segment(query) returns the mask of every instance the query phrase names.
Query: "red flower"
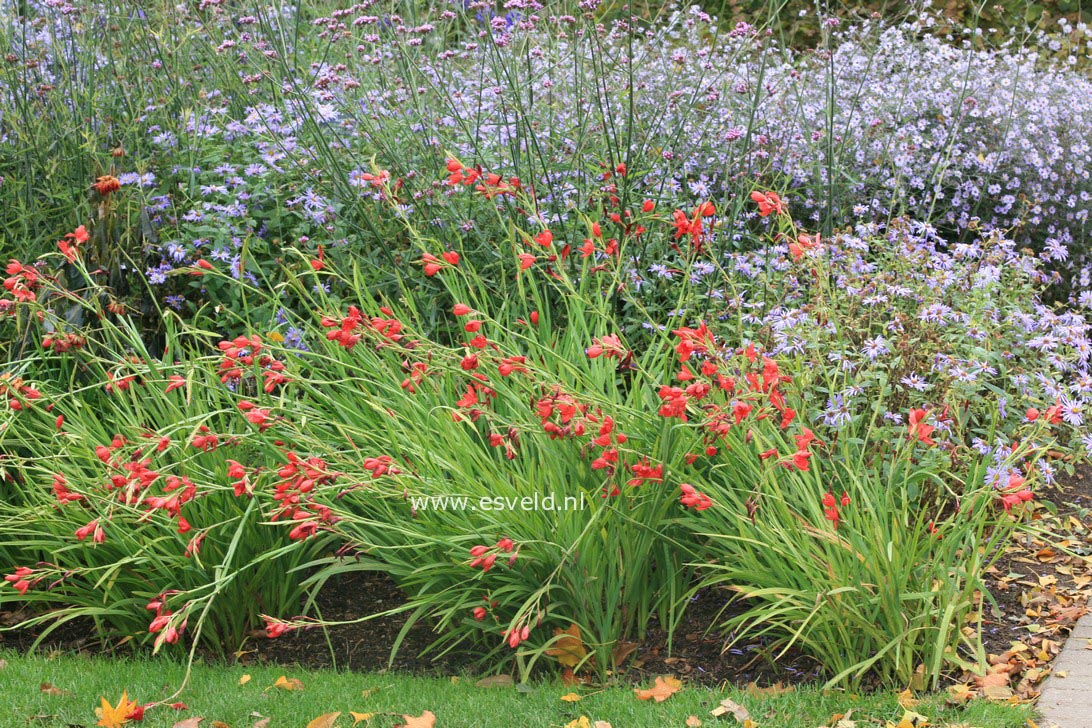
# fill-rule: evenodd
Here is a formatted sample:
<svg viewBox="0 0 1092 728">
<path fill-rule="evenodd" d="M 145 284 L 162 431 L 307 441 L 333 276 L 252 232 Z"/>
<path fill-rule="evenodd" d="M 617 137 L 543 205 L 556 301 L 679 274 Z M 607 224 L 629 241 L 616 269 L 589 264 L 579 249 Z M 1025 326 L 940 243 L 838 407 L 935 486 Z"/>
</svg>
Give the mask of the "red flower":
<svg viewBox="0 0 1092 728">
<path fill-rule="evenodd" d="M 105 533 L 97 519 L 74 531 L 78 541 L 83 541 L 90 535 L 94 543 L 103 543 L 105 540 Z"/>
<path fill-rule="evenodd" d="M 692 508 L 698 511 L 706 510 L 712 506 L 712 501 L 704 494 L 697 491 L 691 484 L 680 484 L 680 489 L 683 493 L 680 497 L 680 503 L 689 508 Z"/>
<path fill-rule="evenodd" d="M 74 263 L 78 253 L 78 246 L 89 239 L 89 234 L 84 226 L 80 225 L 74 232 L 66 234 L 62 240 L 58 242 L 58 247 L 69 263 Z"/>
<path fill-rule="evenodd" d="M 912 409 L 909 414 L 908 434 L 912 438 L 916 438 L 925 445 L 934 446 L 937 444 L 929 437 L 936 427 L 924 423 L 925 418 L 929 415 L 925 409 Z"/>
<path fill-rule="evenodd" d="M 818 246 L 821 240 L 821 235 L 817 233 L 815 236 L 799 235 L 798 242 L 789 244 L 789 250 L 795 261 L 799 261 L 803 256 L 806 251 Z"/>
<path fill-rule="evenodd" d="M 840 519 L 837 500 L 832 492 L 828 492 L 822 496 L 822 504 L 824 507 L 824 518 L 831 521 L 837 530 Z"/>
<path fill-rule="evenodd" d="M 759 205 L 759 213 L 761 217 L 766 217 L 772 213 L 781 214 L 785 213 L 785 207 L 783 202 L 775 192 L 762 193 L 757 190 L 751 193 L 751 199 Z"/>
</svg>

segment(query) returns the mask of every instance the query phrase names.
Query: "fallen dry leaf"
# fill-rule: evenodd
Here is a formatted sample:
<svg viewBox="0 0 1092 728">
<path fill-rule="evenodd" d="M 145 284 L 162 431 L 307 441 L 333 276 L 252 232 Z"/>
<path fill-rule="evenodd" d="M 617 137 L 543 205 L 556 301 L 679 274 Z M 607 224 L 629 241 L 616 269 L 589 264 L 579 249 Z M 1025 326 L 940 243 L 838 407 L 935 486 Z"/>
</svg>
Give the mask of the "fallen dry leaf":
<svg viewBox="0 0 1092 728">
<path fill-rule="evenodd" d="M 794 692 L 794 685 L 785 686 L 781 681 L 767 687 L 758 687 L 756 683 L 752 681 L 748 684 L 746 689 L 748 693 L 753 696 L 774 695 L 779 695 Z"/>
<path fill-rule="evenodd" d="M 750 716 L 748 710 L 743 706 L 727 698 L 720 701 L 718 706 L 711 711 L 711 715 L 718 718 L 728 714 L 733 715 L 739 722 L 744 723 L 750 720 Z"/>
<path fill-rule="evenodd" d="M 514 683 L 513 679 L 510 675 L 502 674 L 479 679 L 475 684 L 478 688 L 505 688 L 512 687 Z"/>
<path fill-rule="evenodd" d="M 583 661 L 587 654 L 587 650 L 583 645 L 578 624 L 573 623 L 567 630 L 555 629 L 553 634 L 558 638 L 552 647 L 546 650 L 546 655 L 556 657 L 561 665 L 574 668 Z"/>
<path fill-rule="evenodd" d="M 304 686 L 300 680 L 296 678 L 288 678 L 283 675 L 278 677 L 273 686 L 273 687 L 283 689 L 287 691 L 298 690 L 303 690 Z"/>
<path fill-rule="evenodd" d="M 215 720 L 211 723 L 210 728 L 229 728 L 231 727 L 227 724 L 219 720 Z"/>
<path fill-rule="evenodd" d="M 898 704 L 903 708 L 908 710 L 917 706 L 919 702 L 916 698 L 913 697 L 913 693 L 907 689 L 898 694 Z"/>
<path fill-rule="evenodd" d="M 199 724 L 205 719 L 201 717 L 192 717 L 175 723 L 172 728 L 198 728 Z"/>
<path fill-rule="evenodd" d="M 567 694 L 560 697 L 560 700 L 567 702 L 576 702 L 582 699 L 582 697 L 576 693 L 572 692 Z"/>
<path fill-rule="evenodd" d="M 116 706 L 112 706 L 105 698 L 101 698 L 101 707 L 95 709 L 96 715 L 100 718 L 96 725 L 102 728 L 118 728 L 129 722 L 129 716 L 138 705 L 128 700 L 126 691 L 124 691 Z"/>
<path fill-rule="evenodd" d="M 251 675 L 247 674 L 243 674 L 239 679 L 238 684 L 241 686 L 247 684 L 251 679 Z"/>
<path fill-rule="evenodd" d="M 927 717 L 907 709 L 903 716 L 897 724 L 887 721 L 887 728 L 923 728 L 930 725 L 929 721 Z"/>
<path fill-rule="evenodd" d="M 681 681 L 674 677 L 665 677 L 661 676 L 656 678 L 653 687 L 645 690 L 635 689 L 635 693 L 640 700 L 647 700 L 652 699 L 658 702 L 662 702 L 681 689 L 682 685 Z"/>
<path fill-rule="evenodd" d="M 600 720 L 596 720 L 593 724 L 592 728 L 612 728 L 612 726 L 609 722 Z"/>
<path fill-rule="evenodd" d="M 340 712 L 333 712 L 324 714 L 313 719 L 307 724 L 307 728 L 332 728 L 340 715 Z"/>
<path fill-rule="evenodd" d="M 259 720 L 253 724 L 252 728 L 268 728 L 270 723 L 270 718 L 264 717 Z"/>
<path fill-rule="evenodd" d="M 629 656 L 633 654 L 640 645 L 636 642 L 618 641 L 612 651 L 612 659 L 615 665 L 621 666 Z"/>
<path fill-rule="evenodd" d="M 7 664 L 6 660 L 2 659 L 0 659 L 0 670 L 3 670 L 7 665 Z"/>
<path fill-rule="evenodd" d="M 567 724 L 566 724 L 565 728 L 592 728 L 590 721 L 587 716 L 582 716 L 579 718 L 574 720 Z"/>
<path fill-rule="evenodd" d="M 373 713 L 363 713 L 351 711 L 350 710 L 349 714 L 354 720 L 354 726 L 361 722 L 366 722 L 376 715 Z"/>
<path fill-rule="evenodd" d="M 430 711 L 425 710 L 421 716 L 414 717 L 407 715 L 402 716 L 405 722 L 403 728 L 434 728 L 436 720 L 435 715 Z"/>
<path fill-rule="evenodd" d="M 841 713 L 833 714 L 830 719 L 830 728 L 856 728 L 857 724 L 856 720 L 851 720 L 851 716 L 854 711 L 851 709 L 845 713 Z"/>
<path fill-rule="evenodd" d="M 48 682 L 42 682 L 40 685 L 40 691 L 45 694 L 56 696 L 63 696 L 72 695 L 71 692 L 58 688 Z"/>
<path fill-rule="evenodd" d="M 685 726 L 688 728 L 700 728 L 703 724 L 701 720 L 695 715 L 689 715 L 685 722 Z"/>
<path fill-rule="evenodd" d="M 947 690 L 948 694 L 947 701 L 953 704 L 961 704 L 976 698 L 976 692 L 966 684 L 951 685 Z"/>
<path fill-rule="evenodd" d="M 1013 696 L 1013 691 L 1007 686 L 990 685 L 982 689 L 983 696 L 992 700 L 1007 700 Z"/>
</svg>

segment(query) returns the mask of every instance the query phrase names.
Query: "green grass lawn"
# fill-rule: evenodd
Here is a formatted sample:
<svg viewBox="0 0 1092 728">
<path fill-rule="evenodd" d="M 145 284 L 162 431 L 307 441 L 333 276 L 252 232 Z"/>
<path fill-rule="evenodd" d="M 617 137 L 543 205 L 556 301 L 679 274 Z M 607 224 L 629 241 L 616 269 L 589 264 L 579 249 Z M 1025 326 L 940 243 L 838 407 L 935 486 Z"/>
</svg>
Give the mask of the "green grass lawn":
<svg viewBox="0 0 1092 728">
<path fill-rule="evenodd" d="M 754 695 L 740 689 L 718 690 L 686 686 L 664 702 L 640 701 L 628 685 L 600 690 L 576 689 L 584 697 L 579 702 L 564 702 L 561 697 L 575 690 L 559 683 L 536 682 L 521 690 L 513 686 L 490 688 L 476 687 L 474 678 L 414 677 L 398 674 L 309 671 L 279 666 L 194 666 L 188 687 L 177 697 L 171 697 L 183 678 L 185 666 L 163 660 L 89 658 L 78 656 L 26 656 L 0 651 L 0 704 L 0 726 L 93 726 L 98 721 L 94 709 L 105 696 L 114 705 L 124 690 L 138 704 L 167 699 L 185 702 L 187 709 L 179 712 L 163 706 L 148 711 L 142 724 L 151 728 L 172 725 L 187 718 L 203 717 L 200 728 L 208 728 L 217 720 L 233 728 L 249 728 L 265 717 L 270 728 L 304 728 L 313 718 L 335 711 L 343 714 L 333 725 L 346 728 L 354 724 L 349 712 L 376 714 L 358 726 L 385 728 L 403 723 L 402 715 L 420 716 L 427 710 L 435 714 L 437 728 L 466 727 L 564 726 L 582 717 L 609 722 L 615 728 L 685 726 L 689 716 L 696 716 L 707 726 L 740 724 L 730 715 L 715 719 L 709 712 L 727 697 L 747 708 L 757 728 L 831 726 L 833 714 L 848 712 L 858 728 L 899 722 L 904 713 L 894 693 L 861 696 L 809 688 L 776 695 Z M 1031 713 L 1027 706 L 1012 706 L 977 700 L 962 708 L 945 706 L 943 696 L 925 696 L 914 710 L 928 718 L 932 726 L 956 725 L 992 728 L 1024 726 Z M 298 679 L 304 689 L 291 691 L 273 687 L 279 676 Z M 45 682 L 56 690 L 42 690 Z"/>
</svg>

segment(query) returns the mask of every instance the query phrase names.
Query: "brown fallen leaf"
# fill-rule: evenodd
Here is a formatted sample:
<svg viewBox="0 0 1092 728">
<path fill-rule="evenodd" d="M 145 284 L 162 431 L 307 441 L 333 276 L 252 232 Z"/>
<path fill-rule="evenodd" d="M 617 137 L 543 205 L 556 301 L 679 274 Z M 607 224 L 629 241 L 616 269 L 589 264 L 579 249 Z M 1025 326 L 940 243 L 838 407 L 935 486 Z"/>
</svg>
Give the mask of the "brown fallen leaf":
<svg viewBox="0 0 1092 728">
<path fill-rule="evenodd" d="M 734 716 L 739 722 L 744 723 L 750 720 L 749 711 L 743 706 L 727 698 L 720 701 L 717 707 L 711 711 L 711 715 L 718 718 L 730 714 Z"/>
<path fill-rule="evenodd" d="M 205 719 L 202 717 L 191 717 L 173 724 L 172 728 L 198 728 L 199 724 Z"/>
<path fill-rule="evenodd" d="M 951 685 L 947 690 L 948 696 L 946 699 L 948 703 L 959 705 L 967 702 L 975 698 L 977 693 L 966 684 Z"/>
<path fill-rule="evenodd" d="M 270 723 L 270 717 L 264 717 L 259 720 L 253 724 L 252 728 L 268 728 Z"/>
<path fill-rule="evenodd" d="M 215 720 L 211 723 L 210 728 L 229 728 L 231 727 L 227 724 L 219 720 Z"/>
<path fill-rule="evenodd" d="M 597 720 L 593 723 L 592 728 L 612 728 L 612 726 L 609 722 L 601 720 Z"/>
<path fill-rule="evenodd" d="M 417 717 L 406 715 L 401 716 L 405 722 L 403 728 L 434 728 L 436 720 L 435 715 L 430 711 L 425 710 L 422 715 Z"/>
<path fill-rule="evenodd" d="M 612 651 L 612 660 L 616 666 L 621 666 L 629 656 L 633 654 L 640 645 L 636 642 L 619 641 L 615 645 Z"/>
<path fill-rule="evenodd" d="M 72 695 L 71 692 L 56 687 L 48 682 L 42 682 L 40 685 L 40 691 L 45 694 L 56 696 L 65 696 Z"/>
<path fill-rule="evenodd" d="M 913 697 L 913 693 L 908 689 L 899 693 L 897 701 L 900 706 L 901 707 L 908 710 L 917 706 L 919 702 L 916 698 Z"/>
<path fill-rule="evenodd" d="M 674 677 L 665 677 L 661 676 L 656 678 L 653 687 L 645 690 L 639 689 L 635 689 L 635 693 L 640 700 L 647 700 L 652 699 L 658 702 L 662 702 L 681 689 L 682 685 L 681 681 Z"/>
<path fill-rule="evenodd" d="M 567 630 L 555 629 L 554 634 L 557 639 L 553 646 L 546 650 L 545 654 L 552 657 L 556 657 L 561 665 L 574 668 L 582 662 L 587 655 L 587 651 L 582 642 L 579 626 L 573 623 Z"/>
<path fill-rule="evenodd" d="M 688 728 L 699 728 L 704 724 L 698 717 L 694 715 L 689 715 L 685 722 L 685 726 Z"/>
<path fill-rule="evenodd" d="M 475 684 L 478 688 L 505 688 L 512 687 L 514 683 L 513 679 L 510 675 L 502 674 L 479 679 Z"/>
<path fill-rule="evenodd" d="M 307 724 L 307 728 L 333 728 L 334 725 L 341 713 L 339 712 L 333 712 L 324 714 L 313 719 Z"/>
<path fill-rule="evenodd" d="M 747 693 L 753 696 L 774 695 L 779 695 L 793 692 L 795 688 L 793 685 L 784 686 L 781 681 L 767 687 L 758 687 L 756 683 L 752 681 L 746 686 Z"/>
<path fill-rule="evenodd" d="M 300 690 L 304 689 L 302 682 L 296 678 L 288 678 L 285 675 L 279 676 L 272 687 L 283 689 L 287 691 Z"/>
</svg>

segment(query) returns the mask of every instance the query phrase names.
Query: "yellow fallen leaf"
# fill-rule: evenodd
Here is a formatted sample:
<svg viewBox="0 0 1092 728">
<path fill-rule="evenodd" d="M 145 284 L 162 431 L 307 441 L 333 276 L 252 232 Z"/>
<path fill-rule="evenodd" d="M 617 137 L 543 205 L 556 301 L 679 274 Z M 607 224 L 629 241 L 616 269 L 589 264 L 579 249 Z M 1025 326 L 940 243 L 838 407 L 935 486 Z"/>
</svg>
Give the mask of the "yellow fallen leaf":
<svg viewBox="0 0 1092 728">
<path fill-rule="evenodd" d="M 425 710 L 422 715 L 417 717 L 406 715 L 401 716 L 405 722 L 403 728 L 434 728 L 436 720 L 435 715 L 430 711 Z"/>
<path fill-rule="evenodd" d="M 375 716 L 375 713 L 361 713 L 350 711 L 349 714 L 354 720 L 353 726 L 361 722 L 365 722 L 370 721 L 371 718 Z"/>
<path fill-rule="evenodd" d="M 241 686 L 247 684 L 251 679 L 251 675 L 245 674 L 240 677 L 238 684 Z"/>
<path fill-rule="evenodd" d="M 555 629 L 553 634 L 558 638 L 552 647 L 546 650 L 546 655 L 556 657 L 561 665 L 574 668 L 583 661 L 588 653 L 582 642 L 579 626 L 574 623 L 567 630 Z"/>
<path fill-rule="evenodd" d="M 711 711 L 711 716 L 719 718 L 730 713 L 740 722 L 745 724 L 749 721 L 750 717 L 748 710 L 743 706 L 727 698 L 720 701 L 718 706 Z"/>
<path fill-rule="evenodd" d="M 923 728 L 930 725 L 927 717 L 907 709 L 903 716 L 897 724 L 892 723 L 888 720 L 887 724 L 887 728 Z"/>
<path fill-rule="evenodd" d="M 958 704 L 968 702 L 976 697 L 976 692 L 966 684 L 959 684 L 948 687 L 947 691 L 949 696 L 947 699 L 949 703 Z"/>
<path fill-rule="evenodd" d="M 273 687 L 283 689 L 287 691 L 299 690 L 303 690 L 303 685 L 299 679 L 295 678 L 288 678 L 283 675 L 278 677 L 273 686 Z"/>
<path fill-rule="evenodd" d="M 128 700 L 126 690 L 122 695 L 116 706 L 112 706 L 103 696 L 101 700 L 101 707 L 94 710 L 99 718 L 97 725 L 103 728 L 118 728 L 129 722 L 129 716 L 138 705 Z"/>
<path fill-rule="evenodd" d="M 333 712 L 331 713 L 324 714 L 313 719 L 307 724 L 307 728 L 332 728 L 337 719 L 342 714 L 339 712 Z"/>
<path fill-rule="evenodd" d="M 573 692 L 567 694 L 560 697 L 560 700 L 567 702 L 576 702 L 582 699 L 583 697 Z"/>
<path fill-rule="evenodd" d="M 1067 671 L 1061 670 L 1057 671 L 1056 670 L 1053 674 L 1054 676 L 1059 678 L 1063 678 L 1063 679 L 1067 677 Z"/>
<path fill-rule="evenodd" d="M 898 694 L 898 704 L 903 708 L 907 710 L 914 708 L 920 702 L 913 697 L 913 693 L 908 689 Z"/>
<path fill-rule="evenodd" d="M 647 700 L 652 699 L 658 702 L 662 702 L 678 691 L 682 688 L 682 682 L 674 677 L 665 677 L 661 676 L 656 678 L 653 687 L 645 690 L 635 689 L 635 692 L 639 700 Z"/>
<path fill-rule="evenodd" d="M 581 717 L 566 724 L 565 728 L 592 728 L 590 721 L 587 716 L 581 716 Z"/>
</svg>

